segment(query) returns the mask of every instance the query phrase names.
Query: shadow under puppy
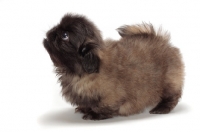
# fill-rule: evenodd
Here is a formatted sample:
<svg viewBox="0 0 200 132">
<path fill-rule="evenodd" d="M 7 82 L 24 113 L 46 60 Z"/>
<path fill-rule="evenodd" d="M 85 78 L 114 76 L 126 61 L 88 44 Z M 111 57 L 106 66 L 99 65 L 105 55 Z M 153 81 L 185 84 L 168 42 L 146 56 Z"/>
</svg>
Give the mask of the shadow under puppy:
<svg viewBox="0 0 200 132">
<path fill-rule="evenodd" d="M 62 87 L 62 93 L 66 100 L 77 106 L 76 112 L 81 112 L 84 114 L 83 119 L 99 120 L 113 117 L 118 115 L 125 116 L 141 112 L 147 107 L 152 106 L 157 106 L 150 111 L 151 114 L 162 114 L 169 113 L 177 104 L 182 92 L 183 78 L 183 71 L 184 69 L 179 50 L 171 45 L 169 42 L 170 36 L 166 33 L 156 32 L 151 24 L 145 24 L 119 27 L 118 31 L 121 36 L 121 40 L 107 40 L 103 41 L 100 32 L 93 23 L 83 16 L 79 15 L 67 14 L 62 19 L 60 23 L 47 32 L 47 38 L 43 40 L 44 47 L 48 52 L 56 68 L 56 72 L 59 76 L 59 80 Z"/>
</svg>

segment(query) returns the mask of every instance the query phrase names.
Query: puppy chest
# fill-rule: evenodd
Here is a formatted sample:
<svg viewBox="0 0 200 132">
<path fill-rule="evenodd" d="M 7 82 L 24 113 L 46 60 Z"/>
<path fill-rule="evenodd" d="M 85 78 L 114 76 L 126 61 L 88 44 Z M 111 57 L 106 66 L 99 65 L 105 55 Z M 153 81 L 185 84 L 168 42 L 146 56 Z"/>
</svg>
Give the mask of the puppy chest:
<svg viewBox="0 0 200 132">
<path fill-rule="evenodd" d="M 74 84 L 71 92 L 72 94 L 70 96 L 70 100 L 74 101 L 76 105 L 97 105 L 100 100 L 99 92 L 96 90 L 97 86 L 97 84 L 95 87 L 95 83 L 89 80 L 84 79 L 82 80 L 81 80 Z"/>
</svg>

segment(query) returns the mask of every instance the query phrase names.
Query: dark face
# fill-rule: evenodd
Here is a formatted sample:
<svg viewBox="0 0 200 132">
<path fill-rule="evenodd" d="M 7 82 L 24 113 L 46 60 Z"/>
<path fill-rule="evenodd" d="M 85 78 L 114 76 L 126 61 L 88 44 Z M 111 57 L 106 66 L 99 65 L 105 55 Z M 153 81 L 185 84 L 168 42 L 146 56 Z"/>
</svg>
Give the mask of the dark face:
<svg viewBox="0 0 200 132">
<path fill-rule="evenodd" d="M 81 74 L 84 72 L 89 73 L 98 72 L 99 64 L 99 58 L 96 53 L 96 51 L 100 48 L 102 43 L 102 39 L 100 35 L 99 30 L 94 26 L 92 22 L 81 16 L 67 14 L 69 15 L 64 16 L 61 21 L 60 24 L 54 27 L 46 33 L 47 38 L 43 40 L 43 43 L 45 48 L 48 52 L 50 56 L 51 59 L 56 67 L 60 67 L 65 68 L 65 70 L 69 73 L 77 74 Z"/>
</svg>

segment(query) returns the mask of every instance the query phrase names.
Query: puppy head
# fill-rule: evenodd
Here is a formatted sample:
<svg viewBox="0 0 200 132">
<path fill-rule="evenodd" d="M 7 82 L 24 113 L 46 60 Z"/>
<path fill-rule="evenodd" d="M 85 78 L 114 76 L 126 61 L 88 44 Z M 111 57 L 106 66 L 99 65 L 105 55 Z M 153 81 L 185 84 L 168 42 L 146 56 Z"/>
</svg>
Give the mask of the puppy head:
<svg viewBox="0 0 200 132">
<path fill-rule="evenodd" d="M 50 56 L 51 59 L 56 67 L 61 67 L 63 68 L 69 73 L 77 74 L 98 72 L 100 60 L 97 54 L 97 50 L 102 47 L 103 43 L 100 33 L 100 31 L 96 28 L 94 24 L 84 17 L 79 15 L 66 14 L 61 20 L 60 24 L 59 24 L 51 29 L 46 33 L 47 38 L 43 40 L 43 43 L 45 48 L 48 52 Z"/>
</svg>

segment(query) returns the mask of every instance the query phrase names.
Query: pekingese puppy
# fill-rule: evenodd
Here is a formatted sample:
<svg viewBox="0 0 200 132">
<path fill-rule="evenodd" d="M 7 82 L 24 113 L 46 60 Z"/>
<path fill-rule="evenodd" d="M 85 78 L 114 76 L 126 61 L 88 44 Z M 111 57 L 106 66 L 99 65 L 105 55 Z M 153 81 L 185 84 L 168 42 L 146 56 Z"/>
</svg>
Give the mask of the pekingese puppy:
<svg viewBox="0 0 200 132">
<path fill-rule="evenodd" d="M 60 23 L 47 32 L 46 37 L 43 41 L 44 46 L 48 53 L 56 69 L 62 88 L 62 93 L 66 100 L 77 106 L 76 110 L 74 111 L 83 113 L 83 119 L 99 120 L 104 119 L 111 118 L 118 115 L 125 116 L 142 112 L 146 107 L 155 106 L 150 112 L 152 114 L 165 114 L 170 112 L 177 104 L 180 97 L 181 97 L 183 84 L 184 68 L 179 49 L 176 48 L 169 43 L 170 38 L 169 34 L 160 31 L 155 31 L 152 25 L 144 23 L 140 25 L 124 26 L 117 29 L 121 37 L 119 40 L 103 40 L 101 36 L 100 32 L 94 24 L 84 16 L 72 14 L 67 14 L 62 19 Z"/>
</svg>

